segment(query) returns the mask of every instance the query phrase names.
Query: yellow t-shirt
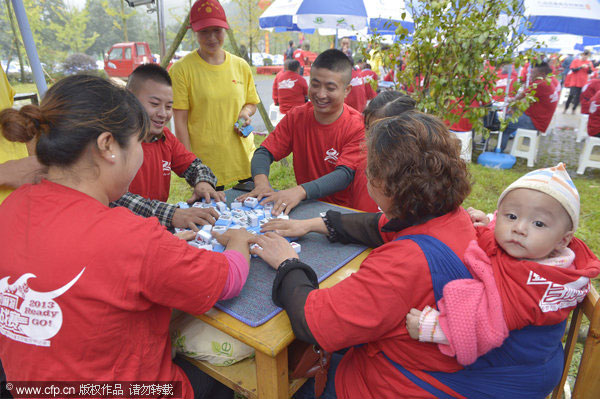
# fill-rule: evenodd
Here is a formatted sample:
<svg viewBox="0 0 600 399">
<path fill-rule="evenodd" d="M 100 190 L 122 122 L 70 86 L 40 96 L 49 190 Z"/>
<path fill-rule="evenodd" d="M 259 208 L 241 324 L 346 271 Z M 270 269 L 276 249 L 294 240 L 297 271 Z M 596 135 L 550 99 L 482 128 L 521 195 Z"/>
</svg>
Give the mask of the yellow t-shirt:
<svg viewBox="0 0 600 399">
<path fill-rule="evenodd" d="M 0 131 L 0 164 L 12 160 L 23 158 L 28 156 L 27 147 L 22 143 L 13 143 L 6 140 Z M 12 107 L 14 96 L 16 92 L 10 85 L 2 68 L 0 68 L 1 71 L 0 76 L 0 110 Z M 14 190 L 4 186 L 0 186 L 0 203 L 2 203 L 7 196 Z"/>
<path fill-rule="evenodd" d="M 188 111 L 188 128 L 192 152 L 211 168 L 218 180 L 219 186 L 250 177 L 250 161 L 255 148 L 252 135 L 245 138 L 239 136 L 234 130 L 234 125 L 243 106 L 248 103 L 257 104 L 259 99 L 249 65 L 241 58 L 226 52 L 224 64 L 216 65 L 207 64 L 195 50 L 173 65 L 170 70 L 173 86 L 174 101 L 173 108 Z"/>
</svg>

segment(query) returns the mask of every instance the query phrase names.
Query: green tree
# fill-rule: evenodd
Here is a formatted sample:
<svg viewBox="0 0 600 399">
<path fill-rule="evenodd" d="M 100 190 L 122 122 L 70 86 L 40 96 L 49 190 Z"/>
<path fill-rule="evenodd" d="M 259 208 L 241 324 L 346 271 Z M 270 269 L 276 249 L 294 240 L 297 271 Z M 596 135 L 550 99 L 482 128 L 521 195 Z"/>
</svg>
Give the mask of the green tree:
<svg viewBox="0 0 600 399">
<path fill-rule="evenodd" d="M 414 32 L 410 42 L 407 30 L 398 25 L 396 32 L 400 39 L 387 50 L 379 50 L 390 67 L 398 69 L 401 59 L 405 64 L 405 69 L 396 72 L 400 82 L 410 89 L 420 109 L 452 123 L 456 122 L 462 117 L 468 118 L 476 129 L 482 126 L 482 118 L 487 112 L 487 108 L 471 106 L 472 102 L 486 104 L 491 103 L 497 77 L 493 67 L 510 62 L 517 68 L 523 65 L 527 57 L 531 57 L 532 53 L 518 54 L 517 48 L 528 38 L 519 30 L 519 22 L 523 20 L 523 0 L 434 0 L 426 2 L 408 0 L 406 4 L 414 20 Z M 516 119 L 534 98 L 530 95 L 514 105 L 516 110 L 512 119 Z M 378 35 L 371 42 L 372 47 L 382 49 Z M 463 113 L 458 111 L 464 103 Z"/>
<path fill-rule="evenodd" d="M 85 7 L 89 14 L 94 16 L 87 23 L 84 34 L 89 37 L 98 34 L 96 41 L 87 49 L 86 54 L 103 57 L 113 44 L 122 41 L 123 34 L 119 28 L 113 24 L 114 17 L 107 14 L 103 4 L 107 0 L 87 0 Z M 111 4 L 118 6 L 115 0 L 111 0 Z"/>
<path fill-rule="evenodd" d="M 259 29 L 258 19 L 263 12 L 263 11 L 258 5 L 258 0 L 234 0 L 231 2 L 237 6 L 237 10 L 229 18 L 230 27 L 233 31 L 238 41 L 245 44 L 248 49 L 249 53 L 258 52 L 260 49 L 259 44 L 264 33 Z M 264 42 L 260 45 L 264 47 Z"/>
<path fill-rule="evenodd" d="M 104 0 L 102 3 L 105 13 L 112 17 L 113 26 L 122 32 L 123 36 L 123 41 L 127 42 L 129 41 L 128 32 L 128 20 L 136 14 L 136 11 L 127 12 L 125 6 L 124 0 L 120 0 L 118 5 L 115 4 L 115 1 Z"/>
<path fill-rule="evenodd" d="M 50 23 L 49 28 L 55 32 L 57 41 L 64 44 L 64 46 L 68 48 L 68 52 L 73 53 L 83 53 L 91 47 L 99 36 L 99 33 L 94 32 L 86 36 L 86 29 L 89 18 L 89 12 L 85 9 L 80 10 L 74 7 L 66 7 L 58 10 L 57 14 L 59 21 Z"/>
</svg>

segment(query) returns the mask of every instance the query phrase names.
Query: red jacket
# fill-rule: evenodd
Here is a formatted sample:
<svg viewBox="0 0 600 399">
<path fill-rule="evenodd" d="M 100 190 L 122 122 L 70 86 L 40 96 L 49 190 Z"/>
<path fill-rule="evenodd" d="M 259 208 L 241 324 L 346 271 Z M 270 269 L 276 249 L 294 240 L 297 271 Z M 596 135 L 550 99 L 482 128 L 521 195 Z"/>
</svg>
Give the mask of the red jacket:
<svg viewBox="0 0 600 399">
<path fill-rule="evenodd" d="M 565 79 L 565 87 L 584 87 L 589 78 L 588 73 L 593 70 L 593 66 L 592 62 L 588 60 L 584 61 L 580 59 L 576 59 L 570 64 L 570 69 Z M 576 72 L 572 70 L 579 68 Z"/>
</svg>

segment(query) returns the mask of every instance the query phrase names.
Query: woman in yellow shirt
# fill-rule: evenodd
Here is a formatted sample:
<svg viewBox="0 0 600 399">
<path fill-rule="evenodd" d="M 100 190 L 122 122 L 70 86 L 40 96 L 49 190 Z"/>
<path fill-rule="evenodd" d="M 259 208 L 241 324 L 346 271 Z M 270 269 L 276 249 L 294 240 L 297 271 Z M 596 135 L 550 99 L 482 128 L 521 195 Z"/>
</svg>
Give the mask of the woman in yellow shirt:
<svg viewBox="0 0 600 399">
<path fill-rule="evenodd" d="M 15 189 L 21 185 L 27 183 L 33 183 L 42 168 L 35 156 L 29 156 L 27 148 L 24 143 L 8 142 L 0 132 L 0 204 Z M 4 71 L 0 67 L 0 111 L 12 107 L 15 91 L 10 85 Z"/>
<path fill-rule="evenodd" d="M 173 83 L 174 101 L 173 106 L 176 135 L 181 142 L 215 172 L 220 185 L 250 178 L 250 161 L 255 148 L 252 135 L 244 137 L 233 126 L 240 119 L 244 120 L 244 126 L 248 125 L 259 101 L 250 67 L 243 59 L 227 52 L 222 48 L 228 26 L 224 10 L 217 0 L 199 0 L 193 4 L 190 15 L 190 21 L 200 47 L 174 64 L 170 70 Z"/>
</svg>

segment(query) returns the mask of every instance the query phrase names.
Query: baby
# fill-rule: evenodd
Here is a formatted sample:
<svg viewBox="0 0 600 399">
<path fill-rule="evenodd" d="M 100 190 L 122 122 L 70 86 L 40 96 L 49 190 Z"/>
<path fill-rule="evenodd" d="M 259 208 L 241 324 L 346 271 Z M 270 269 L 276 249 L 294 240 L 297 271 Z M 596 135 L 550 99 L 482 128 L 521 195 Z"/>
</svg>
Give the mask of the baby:
<svg viewBox="0 0 600 399">
<path fill-rule="evenodd" d="M 530 172 L 512 183 L 500 196 L 495 218 L 490 222 L 483 212 L 472 209 L 468 210 L 477 228 L 478 241 L 472 241 L 465 253 L 465 263 L 474 279 L 453 280 L 443 288 L 443 297 L 437 304 L 439 311 L 428 306 L 421 312 L 413 308 L 407 316 L 407 327 L 412 338 L 425 342 L 437 342 L 442 353 L 457 357 L 458 362 L 464 365 L 471 364 L 480 356 L 501 345 L 509 332 L 530 325 L 552 325 L 564 321 L 572 308 L 584 299 L 589 289 L 589 280 L 600 273 L 600 262 L 581 240 L 573 237 L 578 225 L 580 204 L 579 195 L 563 164 Z"/>
</svg>

